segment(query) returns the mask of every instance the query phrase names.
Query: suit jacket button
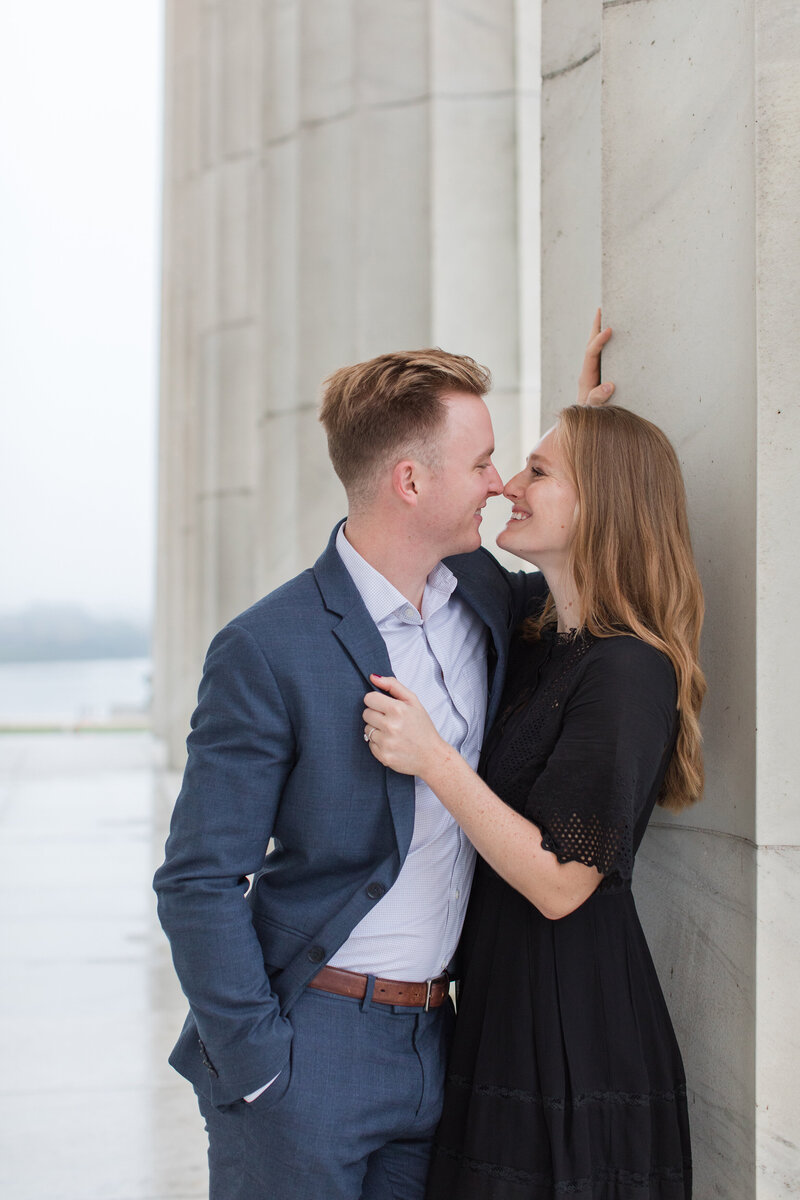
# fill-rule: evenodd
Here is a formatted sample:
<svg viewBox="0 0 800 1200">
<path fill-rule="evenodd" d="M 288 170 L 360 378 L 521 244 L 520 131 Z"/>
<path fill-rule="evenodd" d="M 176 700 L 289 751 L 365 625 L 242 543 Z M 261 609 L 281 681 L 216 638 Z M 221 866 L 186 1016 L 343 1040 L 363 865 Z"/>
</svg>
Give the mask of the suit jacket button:
<svg viewBox="0 0 800 1200">
<path fill-rule="evenodd" d="M 383 897 L 386 891 L 385 886 L 379 882 L 372 882 L 366 889 L 368 897 L 372 900 L 377 900 Z"/>
<path fill-rule="evenodd" d="M 307 955 L 309 961 L 315 964 L 321 963 L 325 957 L 325 951 L 321 946 L 315 945 L 308 950 Z"/>
</svg>

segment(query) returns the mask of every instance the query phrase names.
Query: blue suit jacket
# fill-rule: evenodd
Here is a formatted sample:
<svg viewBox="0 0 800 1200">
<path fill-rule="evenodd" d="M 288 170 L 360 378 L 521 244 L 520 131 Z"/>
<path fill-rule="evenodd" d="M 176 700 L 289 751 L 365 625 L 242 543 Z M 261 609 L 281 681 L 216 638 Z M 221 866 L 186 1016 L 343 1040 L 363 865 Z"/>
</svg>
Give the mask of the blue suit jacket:
<svg viewBox="0 0 800 1200">
<path fill-rule="evenodd" d="M 411 841 L 414 817 L 414 780 L 382 767 L 364 744 L 361 713 L 370 673 L 391 674 L 387 650 L 335 548 L 335 533 L 316 564 L 233 620 L 214 639 L 208 652 L 188 744 L 189 757 L 166 848 L 166 860 L 155 876 L 161 922 L 170 940 L 175 966 L 191 1010 L 170 1062 L 216 1105 L 225 1105 L 262 1086 L 287 1065 L 293 1031 L 286 1014 L 307 983 L 395 881 Z M 447 559 L 458 580 L 458 590 L 490 630 L 488 728 L 497 709 L 505 673 L 509 634 L 544 588 L 540 574 L 507 573 L 487 551 Z M 256 874 L 247 904 L 243 899 L 249 874 Z"/>
</svg>

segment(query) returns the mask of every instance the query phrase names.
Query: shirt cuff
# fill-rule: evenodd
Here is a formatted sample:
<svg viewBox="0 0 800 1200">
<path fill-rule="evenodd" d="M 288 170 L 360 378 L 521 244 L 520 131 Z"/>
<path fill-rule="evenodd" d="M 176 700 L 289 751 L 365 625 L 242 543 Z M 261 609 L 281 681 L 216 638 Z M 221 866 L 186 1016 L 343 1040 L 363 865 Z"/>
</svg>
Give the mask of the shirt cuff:
<svg viewBox="0 0 800 1200">
<path fill-rule="evenodd" d="M 244 1101 L 248 1103 L 252 1103 L 255 1100 L 272 1085 L 279 1076 L 280 1072 L 267 1083 L 255 1091 L 243 1097 Z"/>
</svg>

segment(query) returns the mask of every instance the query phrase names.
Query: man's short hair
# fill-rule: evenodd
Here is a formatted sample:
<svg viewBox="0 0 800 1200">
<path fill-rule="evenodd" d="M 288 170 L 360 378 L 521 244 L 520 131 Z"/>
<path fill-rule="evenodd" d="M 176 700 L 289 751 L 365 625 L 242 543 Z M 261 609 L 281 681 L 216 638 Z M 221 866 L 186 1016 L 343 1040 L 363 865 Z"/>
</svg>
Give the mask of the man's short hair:
<svg viewBox="0 0 800 1200">
<path fill-rule="evenodd" d="M 447 413 L 442 396 L 452 392 L 482 396 L 491 388 L 491 372 L 467 356 L 451 354 L 438 348 L 384 354 L 370 360 L 337 370 L 325 381 L 320 418 L 326 431 L 331 462 L 351 501 L 366 498 L 381 469 L 405 457 L 420 458 L 435 470 L 436 466 L 437 437 Z"/>
</svg>

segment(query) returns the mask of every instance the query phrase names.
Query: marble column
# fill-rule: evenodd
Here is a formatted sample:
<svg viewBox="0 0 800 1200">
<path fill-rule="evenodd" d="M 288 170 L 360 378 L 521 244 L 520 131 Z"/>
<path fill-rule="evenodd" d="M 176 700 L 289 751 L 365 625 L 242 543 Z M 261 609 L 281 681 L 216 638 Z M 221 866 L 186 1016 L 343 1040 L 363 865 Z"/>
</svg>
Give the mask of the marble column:
<svg viewBox="0 0 800 1200">
<path fill-rule="evenodd" d="M 538 410 L 538 7 L 525 0 L 414 0 L 382 5 L 356 0 L 167 0 L 164 236 L 159 577 L 156 653 L 156 721 L 178 765 L 204 653 L 212 634 L 233 615 L 316 559 L 345 503 L 316 417 L 321 382 L 336 367 L 392 349 L 440 345 L 490 365 L 495 382 L 491 400 L 501 472 L 521 461 L 521 407 L 529 430 Z"/>
<path fill-rule="evenodd" d="M 603 370 L 618 383 L 617 400 L 659 423 L 678 449 L 688 486 L 696 553 L 708 599 L 702 655 L 710 686 L 704 717 L 708 788 L 703 803 L 673 819 L 660 813 L 647 835 L 637 866 L 636 893 L 685 1057 L 691 1093 L 697 1197 L 771 1200 L 800 1193 L 797 1113 L 800 1109 L 800 1064 L 795 1014 L 800 975 L 795 909 L 800 893 L 799 739 L 796 732 L 800 663 L 793 623 L 800 571 L 791 538 L 800 517 L 800 418 L 793 400 L 800 363 L 796 323 L 800 268 L 797 197 L 800 193 L 800 12 L 790 0 L 709 1 L 701 6 L 673 0 L 607 0 L 603 3 L 545 1 L 543 36 L 543 386 L 548 409 L 562 403 L 557 384 L 579 341 L 564 305 L 591 308 L 594 282 L 601 277 L 603 312 L 616 331 Z"/>
</svg>

